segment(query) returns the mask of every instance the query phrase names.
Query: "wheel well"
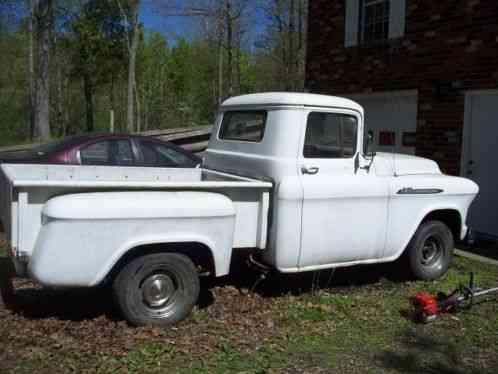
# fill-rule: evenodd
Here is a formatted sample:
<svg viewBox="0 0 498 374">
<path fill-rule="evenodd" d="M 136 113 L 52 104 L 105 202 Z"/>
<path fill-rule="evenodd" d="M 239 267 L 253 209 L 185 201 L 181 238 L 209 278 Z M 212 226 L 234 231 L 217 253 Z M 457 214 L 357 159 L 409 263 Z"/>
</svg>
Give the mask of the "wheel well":
<svg viewBox="0 0 498 374">
<path fill-rule="evenodd" d="M 443 210 L 437 210 L 430 213 L 425 216 L 422 222 L 433 221 L 433 220 L 440 221 L 446 224 L 452 233 L 455 242 L 460 241 L 461 226 L 462 224 L 460 215 L 457 210 L 449 209 L 445 209 Z"/>
<path fill-rule="evenodd" d="M 131 249 L 126 252 L 113 267 L 106 277 L 103 283 L 107 283 L 113 280 L 124 266 L 134 259 L 145 255 L 157 253 L 178 253 L 187 256 L 199 270 L 199 272 L 208 272 L 211 274 L 215 274 L 215 265 L 212 253 L 209 247 L 201 243 L 195 242 L 180 242 L 178 243 L 166 243 L 150 244 L 138 246 Z"/>
</svg>

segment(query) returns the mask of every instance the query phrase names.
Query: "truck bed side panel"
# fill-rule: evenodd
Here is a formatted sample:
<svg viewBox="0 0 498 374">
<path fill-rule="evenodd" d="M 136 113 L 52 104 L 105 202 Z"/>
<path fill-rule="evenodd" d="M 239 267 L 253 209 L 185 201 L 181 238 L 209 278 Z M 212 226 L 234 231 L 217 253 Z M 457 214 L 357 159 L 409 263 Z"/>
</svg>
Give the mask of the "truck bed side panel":
<svg viewBox="0 0 498 374">
<path fill-rule="evenodd" d="M 127 251 L 145 245 L 158 244 L 167 249 L 167 243 L 195 242 L 203 244 L 212 254 L 217 276 L 228 274 L 232 250 L 235 216 L 235 210 L 231 201 L 225 196 L 208 192 L 107 192 L 74 194 L 56 197 L 48 202 L 43 209 L 43 223 L 29 265 L 29 273 L 40 283 L 47 286 L 93 286 L 101 282 L 116 263 Z"/>
</svg>

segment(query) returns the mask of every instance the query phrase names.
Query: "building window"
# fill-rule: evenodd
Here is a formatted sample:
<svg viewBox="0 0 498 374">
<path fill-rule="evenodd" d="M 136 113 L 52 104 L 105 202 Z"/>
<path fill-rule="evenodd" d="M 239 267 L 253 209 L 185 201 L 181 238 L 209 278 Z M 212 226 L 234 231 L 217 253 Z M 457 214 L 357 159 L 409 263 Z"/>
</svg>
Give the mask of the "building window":
<svg viewBox="0 0 498 374">
<path fill-rule="evenodd" d="M 360 0 L 360 36 L 361 44 L 370 44 L 379 43 L 388 40 L 389 36 L 389 28 L 390 0 Z"/>
</svg>

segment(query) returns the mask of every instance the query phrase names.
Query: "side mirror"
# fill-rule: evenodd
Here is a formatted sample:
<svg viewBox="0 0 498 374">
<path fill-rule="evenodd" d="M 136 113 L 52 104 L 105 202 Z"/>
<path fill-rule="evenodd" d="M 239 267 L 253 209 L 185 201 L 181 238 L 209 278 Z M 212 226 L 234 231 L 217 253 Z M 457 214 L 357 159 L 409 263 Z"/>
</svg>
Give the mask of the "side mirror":
<svg viewBox="0 0 498 374">
<path fill-rule="evenodd" d="M 366 139 L 365 150 L 364 152 L 365 156 L 374 158 L 373 157 L 375 156 L 375 152 L 374 151 L 370 151 L 370 148 L 374 141 L 374 134 L 373 130 L 368 130 L 367 136 Z"/>
<path fill-rule="evenodd" d="M 368 130 L 368 139 L 369 143 L 373 141 L 374 137 L 374 135 L 373 130 L 369 129 L 371 130 Z"/>
</svg>

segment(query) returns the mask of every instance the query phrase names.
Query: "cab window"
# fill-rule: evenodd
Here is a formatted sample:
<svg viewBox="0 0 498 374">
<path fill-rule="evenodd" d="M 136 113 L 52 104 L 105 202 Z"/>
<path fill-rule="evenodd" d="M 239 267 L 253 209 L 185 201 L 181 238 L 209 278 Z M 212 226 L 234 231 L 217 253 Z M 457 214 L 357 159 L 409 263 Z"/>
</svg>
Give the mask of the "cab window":
<svg viewBox="0 0 498 374">
<path fill-rule="evenodd" d="M 309 114 L 306 127 L 306 133 L 303 154 L 304 158 L 350 158 L 354 156 L 356 152 L 358 126 L 356 117 L 346 114 L 315 112 Z"/>
<path fill-rule="evenodd" d="M 250 142 L 258 143 L 262 141 L 265 130 L 267 113 L 264 111 L 229 111 L 224 114 L 219 134 L 219 138 L 223 140 L 228 140 Z"/>
</svg>

